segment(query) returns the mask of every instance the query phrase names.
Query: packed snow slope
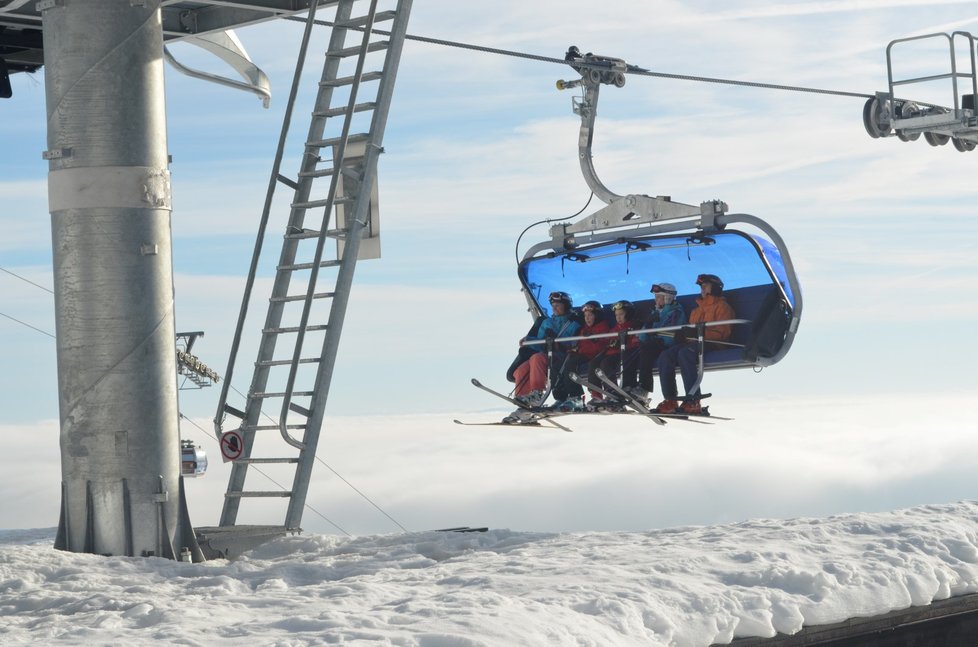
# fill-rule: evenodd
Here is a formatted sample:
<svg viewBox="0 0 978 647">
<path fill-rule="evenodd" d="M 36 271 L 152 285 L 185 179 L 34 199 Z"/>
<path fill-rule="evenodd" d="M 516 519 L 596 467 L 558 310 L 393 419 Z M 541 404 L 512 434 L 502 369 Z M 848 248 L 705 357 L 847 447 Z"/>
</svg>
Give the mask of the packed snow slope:
<svg viewBox="0 0 978 647">
<path fill-rule="evenodd" d="M 880 513 L 846 514 L 825 519 L 759 520 L 726 525 L 637 532 L 550 534 L 495 530 L 484 533 L 415 533 L 346 538 L 318 534 L 276 540 L 236 560 L 189 564 L 153 558 L 104 557 L 54 551 L 51 530 L 0 530 L 0 644 L 72 644 L 289 645 L 371 644 L 428 647 L 464 647 L 514 645 L 625 645 L 701 647 L 742 637 L 798 632 L 802 626 L 837 622 L 851 617 L 870 616 L 978 590 L 978 501 Z"/>
</svg>

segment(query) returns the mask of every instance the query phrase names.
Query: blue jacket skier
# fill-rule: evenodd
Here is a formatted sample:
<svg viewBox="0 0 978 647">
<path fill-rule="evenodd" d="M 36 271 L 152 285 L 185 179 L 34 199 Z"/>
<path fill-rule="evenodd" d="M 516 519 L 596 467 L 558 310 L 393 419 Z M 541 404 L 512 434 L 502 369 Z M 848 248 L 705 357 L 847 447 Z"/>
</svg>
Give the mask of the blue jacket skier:
<svg viewBox="0 0 978 647">
<path fill-rule="evenodd" d="M 686 315 L 682 304 L 676 301 L 677 290 L 672 283 L 663 282 L 654 284 L 650 291 L 655 297 L 655 304 L 645 328 L 665 328 L 686 324 Z M 633 395 L 647 401 L 648 396 L 654 389 L 654 381 L 653 372 L 658 358 L 662 351 L 674 344 L 674 335 L 659 335 L 646 333 L 639 336 L 642 345 L 640 351 L 638 388 Z"/>
</svg>

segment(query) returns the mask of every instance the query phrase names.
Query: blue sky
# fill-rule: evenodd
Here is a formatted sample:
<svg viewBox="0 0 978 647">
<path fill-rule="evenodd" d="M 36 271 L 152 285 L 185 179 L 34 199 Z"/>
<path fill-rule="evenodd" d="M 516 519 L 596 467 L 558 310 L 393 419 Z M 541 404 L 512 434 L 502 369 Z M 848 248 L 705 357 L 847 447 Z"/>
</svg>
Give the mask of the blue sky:
<svg viewBox="0 0 978 647">
<path fill-rule="evenodd" d="M 744 409 L 742 402 L 806 402 L 813 412 L 840 399 L 861 402 L 859 423 L 877 432 L 872 413 L 900 401 L 908 419 L 927 425 L 934 397 L 957 396 L 962 416 L 975 402 L 975 346 L 967 341 L 978 323 L 975 201 L 978 154 L 866 136 L 859 99 L 634 77 L 622 89 L 603 89 L 594 146 L 597 173 L 614 192 L 668 195 L 688 204 L 719 197 L 735 211 L 756 214 L 777 228 L 789 246 L 805 292 L 805 313 L 792 351 L 783 362 L 758 374 L 742 371 L 708 376 L 717 414 L 732 409 L 756 429 L 767 425 L 763 409 Z M 557 92 L 554 81 L 574 75 L 561 66 L 411 42 L 405 48 L 379 172 L 383 258 L 359 265 L 328 411 L 339 416 L 447 413 L 464 411 L 473 419 L 498 405 L 468 383 L 473 375 L 498 386 L 528 322 L 514 267 L 515 237 L 531 222 L 580 210 L 589 195 L 576 162 L 578 118 L 571 113 L 571 92 Z M 503 1 L 492 6 L 442 1 L 416 2 L 409 32 L 560 58 L 570 44 L 657 71 L 863 92 L 886 89 L 885 46 L 896 37 L 957 29 L 978 31 L 978 9 L 970 2 L 715 2 L 615 1 L 602 6 L 576 1 L 552 5 Z M 204 361 L 223 373 L 284 105 L 300 26 L 285 22 L 242 29 L 238 36 L 273 82 L 273 108 L 264 111 L 258 98 L 167 71 L 168 138 L 173 159 L 173 222 L 177 328 L 207 332 L 195 349 Z M 50 287 L 50 226 L 47 205 L 43 72 L 13 77 L 14 98 L 0 103 L 0 228 L 0 266 Z M 42 334 L 0 316 L 4 372 L 0 380 L 1 424 L 27 427 L 58 419 L 55 343 Z M 0 312 L 53 333 L 52 295 L 0 272 Z M 181 411 L 206 426 L 216 404 L 217 389 L 181 393 Z M 245 364 L 253 357 L 259 325 L 256 320 L 245 343 Z M 242 369 L 234 386 L 245 392 L 249 375 Z M 200 60 L 182 47 L 183 60 Z"/>
</svg>

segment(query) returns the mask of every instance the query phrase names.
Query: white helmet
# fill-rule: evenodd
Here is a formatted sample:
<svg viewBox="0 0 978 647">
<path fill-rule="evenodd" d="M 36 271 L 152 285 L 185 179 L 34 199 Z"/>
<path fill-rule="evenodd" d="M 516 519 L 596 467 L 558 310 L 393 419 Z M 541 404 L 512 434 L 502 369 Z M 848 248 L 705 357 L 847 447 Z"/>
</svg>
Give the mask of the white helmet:
<svg viewBox="0 0 978 647">
<path fill-rule="evenodd" d="M 653 285 L 650 290 L 654 295 L 662 294 L 664 297 L 664 303 L 668 304 L 673 302 L 678 292 L 673 284 L 666 282 L 661 282 Z"/>
</svg>

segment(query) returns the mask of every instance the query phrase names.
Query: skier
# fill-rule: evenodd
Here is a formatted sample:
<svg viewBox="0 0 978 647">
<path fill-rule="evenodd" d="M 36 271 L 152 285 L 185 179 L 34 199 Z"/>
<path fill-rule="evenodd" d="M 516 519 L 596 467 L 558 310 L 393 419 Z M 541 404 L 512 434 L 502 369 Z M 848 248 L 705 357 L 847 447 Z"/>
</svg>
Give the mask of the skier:
<svg viewBox="0 0 978 647">
<path fill-rule="evenodd" d="M 655 412 L 664 414 L 679 413 L 697 415 L 703 412 L 699 397 L 700 389 L 696 384 L 698 369 L 698 351 L 695 333 L 687 333 L 684 328 L 676 334 L 674 344 L 659 355 L 657 365 L 664 400 L 655 408 Z M 697 306 L 689 315 L 689 324 L 705 323 L 736 318 L 735 311 L 722 295 L 724 284 L 718 276 L 711 274 L 700 274 L 696 282 L 700 287 L 701 295 L 697 300 Z M 730 338 L 732 330 L 730 325 L 706 326 L 704 336 L 705 341 L 724 341 Z M 679 406 L 675 372 L 678 365 L 687 395 L 683 403 Z"/>
<path fill-rule="evenodd" d="M 583 388 L 568 377 L 571 372 L 581 374 L 580 367 L 604 352 L 608 345 L 608 338 L 579 340 L 566 356 L 558 381 L 554 387 L 554 394 L 557 401 L 554 407 L 559 410 L 568 411 L 583 409 Z M 585 323 L 577 335 L 586 336 L 609 332 L 610 328 L 603 315 L 601 303 L 592 300 L 585 303 L 581 309 Z M 599 397 L 596 393 L 592 391 L 592 397 Z"/>
<path fill-rule="evenodd" d="M 626 389 L 634 389 L 636 382 L 636 376 L 639 342 L 637 335 L 624 335 L 624 355 L 622 355 L 622 335 L 617 338 L 612 338 L 607 342 L 604 353 L 590 360 L 588 378 L 589 382 L 596 385 L 602 384 L 595 373 L 599 367 L 609 378 L 615 380 L 622 370 L 622 381 L 621 386 Z M 634 306 L 630 301 L 623 300 L 615 303 L 612 308 L 615 316 L 616 322 L 609 332 L 623 333 L 637 328 L 634 318 L 635 310 Z M 591 405 L 601 405 L 604 401 L 602 397 L 592 398 Z"/>
<path fill-rule="evenodd" d="M 659 355 L 667 348 L 674 344 L 673 334 L 663 335 L 644 333 L 639 336 L 640 345 L 639 374 L 639 383 L 633 394 L 637 399 L 648 402 L 649 396 L 654 390 L 653 372 Z M 650 291 L 654 296 L 655 305 L 644 328 L 658 328 L 680 326 L 686 323 L 686 315 L 683 306 L 676 300 L 677 290 L 673 284 L 666 282 L 653 284 Z"/>
<path fill-rule="evenodd" d="M 566 349 L 554 342 L 550 353 L 545 343 L 528 346 L 536 351 L 517 367 L 513 373 L 515 384 L 514 397 L 528 408 L 541 406 L 545 398 L 547 381 L 551 365 L 558 367 L 562 364 Z M 549 295 L 549 301 L 553 314 L 543 320 L 534 334 L 529 335 L 521 341 L 554 339 L 562 337 L 575 336 L 580 329 L 580 323 L 574 319 L 571 312 L 572 299 L 566 292 L 556 291 Z M 504 418 L 504 422 L 518 422 L 520 418 L 521 408 Z"/>
</svg>

